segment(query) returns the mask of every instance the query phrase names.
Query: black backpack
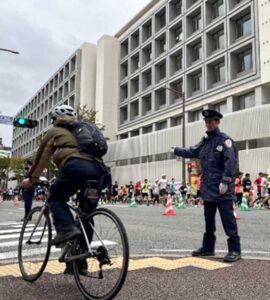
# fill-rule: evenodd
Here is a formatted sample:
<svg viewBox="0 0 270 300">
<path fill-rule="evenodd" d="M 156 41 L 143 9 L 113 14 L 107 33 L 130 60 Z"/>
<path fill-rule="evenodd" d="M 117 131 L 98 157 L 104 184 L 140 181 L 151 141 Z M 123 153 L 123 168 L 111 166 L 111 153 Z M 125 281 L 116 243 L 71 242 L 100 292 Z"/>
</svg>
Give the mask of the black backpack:
<svg viewBox="0 0 270 300">
<path fill-rule="evenodd" d="M 103 135 L 101 131 L 94 123 L 90 122 L 79 121 L 75 121 L 70 124 L 69 128 L 75 137 L 77 141 L 79 150 L 82 153 L 88 154 L 98 158 L 102 158 L 107 152 L 108 148 L 107 142 Z"/>
</svg>

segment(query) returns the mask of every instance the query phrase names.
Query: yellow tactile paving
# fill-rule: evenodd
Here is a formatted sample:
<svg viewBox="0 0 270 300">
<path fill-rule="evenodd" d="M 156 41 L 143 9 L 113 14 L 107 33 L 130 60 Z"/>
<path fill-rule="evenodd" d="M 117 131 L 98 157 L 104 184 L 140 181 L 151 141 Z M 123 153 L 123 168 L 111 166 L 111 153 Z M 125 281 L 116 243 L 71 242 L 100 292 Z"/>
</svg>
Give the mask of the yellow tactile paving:
<svg viewBox="0 0 270 300">
<path fill-rule="evenodd" d="M 213 270 L 225 268 L 232 266 L 229 264 L 220 262 L 213 260 L 204 259 L 200 258 L 188 257 L 176 259 L 169 259 L 157 257 L 153 257 L 149 258 L 135 259 L 130 259 L 129 264 L 129 271 L 139 270 L 152 267 L 164 270 L 172 270 L 181 268 L 191 266 L 207 270 Z M 18 264 L 11 264 L 9 265 L 4 265 L 0 266 L 0 277 L 7 276 L 12 276 L 17 277 L 21 276 Z M 60 263 L 56 260 L 48 261 L 45 271 L 52 274 L 58 274 L 63 273 L 66 264 Z M 96 260 L 90 259 L 88 261 L 90 271 L 95 272 L 99 270 L 99 266 Z M 106 266 L 106 269 L 120 268 L 122 264 L 122 258 L 113 258 L 113 266 Z M 32 268 L 35 266 L 35 263 L 30 263 Z M 39 264 L 36 262 L 36 266 Z"/>
</svg>

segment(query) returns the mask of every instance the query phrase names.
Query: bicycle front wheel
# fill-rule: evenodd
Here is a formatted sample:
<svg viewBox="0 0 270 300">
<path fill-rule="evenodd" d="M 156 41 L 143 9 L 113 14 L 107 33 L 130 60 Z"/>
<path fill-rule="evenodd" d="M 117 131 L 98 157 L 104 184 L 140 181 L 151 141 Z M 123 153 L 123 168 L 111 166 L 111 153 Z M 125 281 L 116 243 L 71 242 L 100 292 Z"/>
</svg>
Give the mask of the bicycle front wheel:
<svg viewBox="0 0 270 300">
<path fill-rule="evenodd" d="M 129 258 L 129 248 L 127 235 L 124 227 L 118 216 L 110 210 L 103 208 L 99 208 L 88 215 L 88 216 L 82 223 L 88 223 L 89 226 L 84 226 L 86 230 L 93 226 L 92 232 L 87 231 L 87 235 L 92 237 L 91 248 L 94 256 L 88 259 L 86 263 L 78 260 L 73 262 L 75 279 L 78 287 L 87 300 L 97 299 L 108 300 L 113 298 L 120 290 L 125 280 L 127 274 Z M 81 250 L 82 246 L 82 241 L 76 240 L 74 244 L 73 252 L 76 256 Z M 87 274 L 82 274 L 82 265 L 88 268 Z"/>
<path fill-rule="evenodd" d="M 50 252 L 50 243 L 52 236 L 51 222 L 48 211 L 43 209 L 43 205 L 42 207 L 35 207 L 28 215 L 23 224 L 19 239 L 18 254 L 19 267 L 23 278 L 27 281 L 32 282 L 38 279 L 42 274 L 47 264 L 49 258 Z"/>
</svg>

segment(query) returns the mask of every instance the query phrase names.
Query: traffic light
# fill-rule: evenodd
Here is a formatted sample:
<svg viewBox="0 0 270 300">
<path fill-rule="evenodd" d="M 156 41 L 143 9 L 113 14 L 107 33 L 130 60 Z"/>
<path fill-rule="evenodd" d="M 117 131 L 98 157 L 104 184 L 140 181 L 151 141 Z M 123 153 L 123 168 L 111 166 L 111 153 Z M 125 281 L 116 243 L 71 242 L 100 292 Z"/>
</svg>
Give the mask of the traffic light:
<svg viewBox="0 0 270 300">
<path fill-rule="evenodd" d="M 33 128 L 37 126 L 38 125 L 38 121 L 30 119 L 22 118 L 24 117 L 21 117 L 14 119 L 13 124 L 15 127 L 29 128 Z"/>
</svg>

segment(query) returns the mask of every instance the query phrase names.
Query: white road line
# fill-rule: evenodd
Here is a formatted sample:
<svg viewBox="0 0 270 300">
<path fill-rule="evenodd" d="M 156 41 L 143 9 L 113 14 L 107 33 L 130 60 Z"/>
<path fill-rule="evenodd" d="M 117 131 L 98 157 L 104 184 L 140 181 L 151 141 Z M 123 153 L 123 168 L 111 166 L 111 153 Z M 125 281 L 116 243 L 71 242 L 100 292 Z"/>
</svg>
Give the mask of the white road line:
<svg viewBox="0 0 270 300">
<path fill-rule="evenodd" d="M 2 235 L 0 236 L 0 240 L 13 239 L 19 238 L 20 236 L 20 234 L 10 234 L 6 235 Z M 24 237 L 29 237 L 31 234 L 31 232 L 28 232 L 24 234 Z M 37 232 L 32 236 L 35 236 L 40 235 L 41 232 L 39 231 Z M 55 234 L 55 231 L 51 232 L 54 234 Z M 45 235 L 47 235 L 47 232 L 45 232 Z"/>
<path fill-rule="evenodd" d="M 11 247 L 18 246 L 19 242 L 19 240 L 15 240 L 15 241 L 4 242 L 0 243 L 0 248 L 6 248 Z M 48 241 L 48 240 L 46 237 L 43 241 L 42 239 L 42 243 L 44 243 Z M 27 240 L 24 240 L 25 243 Z"/>
<path fill-rule="evenodd" d="M 3 260 L 13 258 L 17 258 L 18 256 L 18 251 L 13 251 L 11 252 L 6 252 L 0 253 L 0 260 Z M 45 248 L 34 249 L 30 252 L 32 253 L 23 253 L 23 255 L 24 257 L 38 255 L 45 253 L 47 249 L 47 247 L 43 247 Z M 52 248 L 51 249 L 51 253 L 59 252 L 62 250 L 59 248 L 54 248 L 56 247 Z"/>
<path fill-rule="evenodd" d="M 0 253 L 0 260 L 3 260 L 13 258 L 17 258 L 18 256 L 18 251 L 12 251 L 10 252 L 6 252 Z M 24 258 L 25 257 L 30 256 L 43 254 L 47 250 L 47 246 L 42 248 L 37 249 L 33 249 L 32 248 L 31 253 L 23 253 Z M 103 240 L 103 244 L 104 243 L 106 247 L 113 246 L 117 245 L 117 243 L 113 241 L 105 240 Z M 102 245 L 100 241 L 95 241 L 91 243 L 91 247 L 94 249 Z M 51 249 L 51 253 L 59 252 L 62 250 L 59 248 L 52 247 Z"/>
<path fill-rule="evenodd" d="M 186 253 L 194 251 L 194 249 L 152 249 L 150 250 L 154 252 L 165 253 Z M 259 254 L 270 255 L 270 252 L 266 251 L 260 251 L 246 250 L 242 250 L 241 253 L 244 254 Z M 216 253 L 226 253 L 229 251 L 227 250 L 215 250 Z"/>
<path fill-rule="evenodd" d="M 21 229 L 9 229 L 5 230 L 0 230 L 0 236 L 1 234 L 12 233 L 20 233 L 21 231 Z M 28 228 L 28 225 L 26 229 L 24 230 L 26 231 L 30 231 L 34 229 L 32 228 Z M 41 230 L 45 227 L 37 227 L 37 230 Z"/>
<path fill-rule="evenodd" d="M 15 225 L 22 224 L 20 226 L 24 223 L 20 222 L 2 222 L 1 224 L 0 222 L 0 226 L 6 226 Z"/>
</svg>

